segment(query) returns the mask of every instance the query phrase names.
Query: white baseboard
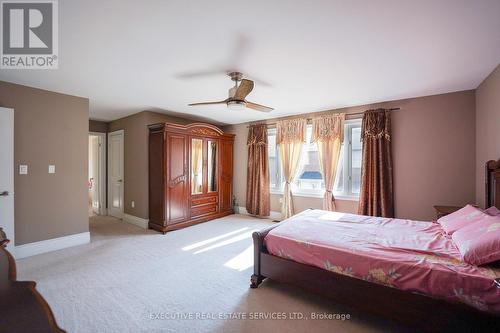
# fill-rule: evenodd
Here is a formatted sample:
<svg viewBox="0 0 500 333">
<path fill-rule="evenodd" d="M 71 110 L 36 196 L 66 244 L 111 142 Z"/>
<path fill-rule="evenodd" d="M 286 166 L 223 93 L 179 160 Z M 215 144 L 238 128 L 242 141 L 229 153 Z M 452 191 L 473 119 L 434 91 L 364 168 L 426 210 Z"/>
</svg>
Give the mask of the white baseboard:
<svg viewBox="0 0 500 333">
<path fill-rule="evenodd" d="M 270 213 L 270 217 L 272 220 L 281 221 L 282 219 L 282 214 L 281 212 L 271 211 Z"/>
<path fill-rule="evenodd" d="M 148 219 L 145 219 L 124 213 L 123 216 L 123 221 L 131 224 L 135 225 L 144 229 L 148 229 Z"/>
<path fill-rule="evenodd" d="M 269 217 L 266 217 L 273 220 L 280 221 L 282 220 L 282 216 L 281 212 L 271 211 Z M 244 215 L 252 215 L 250 214 L 249 214 L 245 207 L 239 206 L 238 207 L 238 213 Z"/>
<path fill-rule="evenodd" d="M 74 246 L 86 244 L 90 242 L 90 232 L 82 232 L 84 233 L 75 234 L 51 239 L 30 243 L 17 246 L 13 249 L 13 256 L 17 259 L 25 258 L 31 256 L 44 253 L 58 250 Z"/>
</svg>

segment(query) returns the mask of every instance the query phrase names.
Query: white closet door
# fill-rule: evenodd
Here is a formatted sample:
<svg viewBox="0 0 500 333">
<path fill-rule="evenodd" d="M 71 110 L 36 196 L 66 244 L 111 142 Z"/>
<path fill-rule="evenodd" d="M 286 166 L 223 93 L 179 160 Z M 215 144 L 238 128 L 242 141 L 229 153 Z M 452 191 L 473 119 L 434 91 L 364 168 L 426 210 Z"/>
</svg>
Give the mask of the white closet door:
<svg viewBox="0 0 500 333">
<path fill-rule="evenodd" d="M 119 131 L 113 132 L 108 134 L 108 214 L 118 218 L 123 218 L 124 198 L 124 134 L 123 129 Z"/>
<path fill-rule="evenodd" d="M 15 240 L 14 229 L 14 109 L 0 108 L 0 193 L 0 225 L 11 242 L 7 247 L 9 249 L 13 249 Z"/>
</svg>

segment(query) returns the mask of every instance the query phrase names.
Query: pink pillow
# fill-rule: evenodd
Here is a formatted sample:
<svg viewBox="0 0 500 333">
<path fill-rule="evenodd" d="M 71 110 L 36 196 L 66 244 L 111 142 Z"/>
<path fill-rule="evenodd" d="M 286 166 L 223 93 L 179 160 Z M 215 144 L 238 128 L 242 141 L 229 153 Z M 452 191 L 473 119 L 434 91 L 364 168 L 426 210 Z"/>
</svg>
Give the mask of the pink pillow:
<svg viewBox="0 0 500 333">
<path fill-rule="evenodd" d="M 485 217 L 490 216 L 484 213 L 479 209 L 471 205 L 467 205 L 460 209 L 437 220 L 441 225 L 444 230 L 448 235 L 452 235 L 457 230 L 470 224 L 480 220 Z"/>
<path fill-rule="evenodd" d="M 453 233 L 452 238 L 460 253 L 463 261 L 475 265 L 481 265 L 500 260 L 500 215 L 496 216 L 488 216 L 473 224 L 462 228 Z"/>
<path fill-rule="evenodd" d="M 484 209 L 484 214 L 485 213 L 492 216 L 500 215 L 500 211 L 497 207 L 493 206 L 489 208 L 485 210 Z"/>
</svg>

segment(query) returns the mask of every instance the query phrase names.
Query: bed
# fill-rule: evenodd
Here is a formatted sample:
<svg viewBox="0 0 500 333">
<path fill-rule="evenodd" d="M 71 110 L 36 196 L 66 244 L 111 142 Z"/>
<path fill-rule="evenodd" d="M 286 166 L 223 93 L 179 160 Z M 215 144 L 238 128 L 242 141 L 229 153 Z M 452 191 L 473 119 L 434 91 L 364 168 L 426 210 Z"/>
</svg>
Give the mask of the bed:
<svg viewBox="0 0 500 333">
<path fill-rule="evenodd" d="M 435 331 L 439 329 L 468 330 L 498 330 L 500 326 L 500 265 L 474 266 L 460 260 L 460 255 L 451 238 L 445 236 L 439 224 L 434 222 L 381 218 L 316 210 L 307 210 L 284 221 L 253 234 L 254 244 L 254 273 L 251 278 L 251 288 L 257 288 L 265 278 L 295 285 L 307 290 L 333 298 L 336 303 L 342 304 L 360 313 L 380 315 L 395 320 L 418 330 Z M 487 202 L 499 206 L 500 180 L 500 161 L 489 161 L 486 168 L 486 184 Z"/>
</svg>

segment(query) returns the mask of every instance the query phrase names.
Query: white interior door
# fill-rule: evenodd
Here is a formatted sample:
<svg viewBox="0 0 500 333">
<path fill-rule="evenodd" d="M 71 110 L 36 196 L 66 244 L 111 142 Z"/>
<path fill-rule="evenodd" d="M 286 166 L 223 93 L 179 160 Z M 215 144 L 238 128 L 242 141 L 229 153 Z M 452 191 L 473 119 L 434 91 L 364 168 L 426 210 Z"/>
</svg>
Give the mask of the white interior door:
<svg viewBox="0 0 500 333">
<path fill-rule="evenodd" d="M 99 136 L 93 135 L 89 135 L 89 179 L 90 187 L 89 191 L 92 209 L 94 214 L 100 214 L 100 201 L 99 190 L 101 177 L 100 176 L 99 167 L 100 157 L 99 153 L 100 147 Z"/>
<path fill-rule="evenodd" d="M 11 242 L 7 247 L 9 249 L 13 249 L 15 240 L 14 227 L 14 110 L 0 107 L 0 225 Z"/>
<path fill-rule="evenodd" d="M 118 218 L 123 218 L 124 176 L 124 130 L 113 132 L 108 134 L 108 214 Z"/>
</svg>

